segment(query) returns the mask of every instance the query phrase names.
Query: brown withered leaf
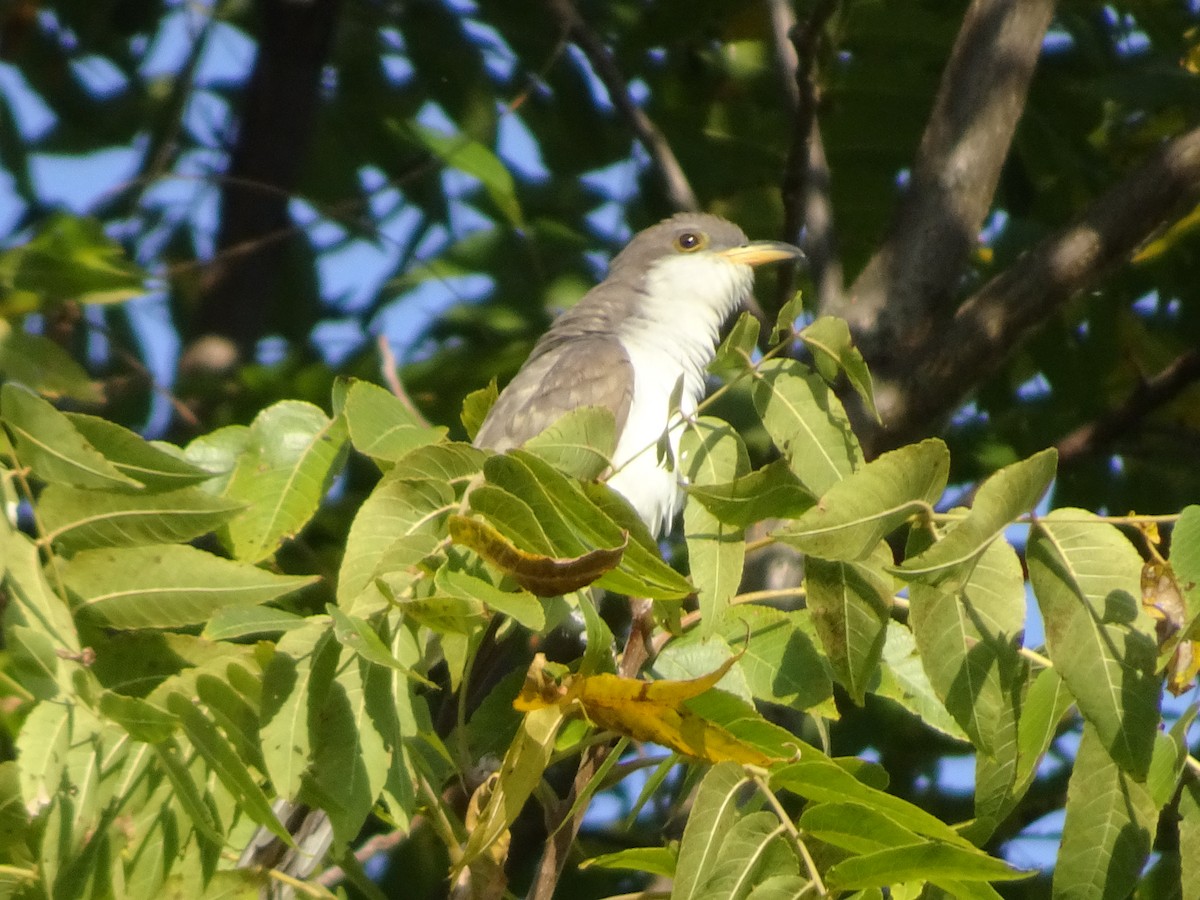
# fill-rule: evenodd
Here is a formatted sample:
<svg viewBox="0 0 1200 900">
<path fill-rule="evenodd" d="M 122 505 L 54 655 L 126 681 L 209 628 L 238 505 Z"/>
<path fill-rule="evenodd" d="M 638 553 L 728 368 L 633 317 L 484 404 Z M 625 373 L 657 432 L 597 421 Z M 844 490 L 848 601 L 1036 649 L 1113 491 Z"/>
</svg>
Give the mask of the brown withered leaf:
<svg viewBox="0 0 1200 900">
<path fill-rule="evenodd" d="M 557 705 L 564 713 L 577 712 L 598 727 L 642 741 L 657 743 L 694 758 L 714 762 L 729 761 L 766 767 L 785 757 L 770 755 L 716 723 L 701 716 L 686 706 L 686 702 L 713 688 L 741 656 L 733 656 L 711 673 L 695 679 L 646 681 L 604 673 L 588 676 L 567 674 L 556 680 L 547 670 L 545 658 L 540 653 L 531 665 L 524 687 L 514 702 L 514 709 L 527 712 Z"/>
<path fill-rule="evenodd" d="M 1194 641 L 1177 639 L 1186 624 L 1188 610 L 1180 587 L 1169 562 L 1152 559 L 1144 565 L 1141 576 L 1142 602 L 1145 609 L 1156 621 L 1156 631 L 1160 649 L 1171 652 L 1170 659 L 1166 666 L 1167 688 L 1177 697 L 1189 690 L 1193 680 L 1200 671 L 1200 646 Z"/>
<path fill-rule="evenodd" d="M 592 584 L 619 564 L 628 545 L 628 533 L 623 531 L 623 542 L 617 547 L 596 549 L 577 557 L 569 558 L 551 557 L 526 551 L 519 548 L 488 523 L 479 519 L 455 515 L 449 518 L 449 534 L 455 543 L 468 547 L 501 571 L 509 575 L 523 588 L 540 597 L 549 597 L 563 595 Z"/>
</svg>

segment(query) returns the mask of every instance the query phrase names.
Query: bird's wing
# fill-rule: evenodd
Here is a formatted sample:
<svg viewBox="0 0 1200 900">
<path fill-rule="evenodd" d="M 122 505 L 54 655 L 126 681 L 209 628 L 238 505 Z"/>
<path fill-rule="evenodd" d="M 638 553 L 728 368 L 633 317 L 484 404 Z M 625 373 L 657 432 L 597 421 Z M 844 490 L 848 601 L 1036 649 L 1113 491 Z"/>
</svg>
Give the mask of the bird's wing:
<svg viewBox="0 0 1200 900">
<path fill-rule="evenodd" d="M 500 394 L 475 438 L 475 446 L 501 451 L 518 446 L 540 433 L 568 412 L 584 406 L 606 407 L 614 413 L 617 436 L 622 432 L 633 397 L 634 373 L 630 359 L 617 337 L 596 335 L 574 337 L 529 360 Z"/>
</svg>

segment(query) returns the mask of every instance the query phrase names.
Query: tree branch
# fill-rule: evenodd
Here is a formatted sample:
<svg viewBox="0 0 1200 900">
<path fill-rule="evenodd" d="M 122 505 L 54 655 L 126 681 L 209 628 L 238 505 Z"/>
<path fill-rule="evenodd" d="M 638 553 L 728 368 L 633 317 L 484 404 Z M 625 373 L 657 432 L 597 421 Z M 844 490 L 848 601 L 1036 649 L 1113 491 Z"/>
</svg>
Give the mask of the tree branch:
<svg viewBox="0 0 1200 900">
<path fill-rule="evenodd" d="M 964 266 L 992 200 L 1055 5 L 1053 0 L 972 0 L 948 62 L 913 167 L 912 178 L 885 239 L 843 300 L 822 310 L 848 318 L 873 369 L 886 379 L 911 363 L 909 349 L 918 337 L 912 331 L 950 315 Z"/>
<path fill-rule="evenodd" d="M 312 0 L 303 4 L 282 0 L 258 0 L 262 21 L 258 54 L 243 101 L 238 134 L 223 189 L 218 249 L 256 244 L 262 238 L 261 251 L 247 256 L 219 257 L 206 273 L 203 288 L 204 300 L 193 323 L 192 334 L 223 334 L 248 353 L 267 327 L 274 288 L 291 239 L 288 198 L 298 184 L 307 146 L 319 103 L 321 73 L 331 46 L 341 0 Z M 263 189 L 246 189 L 246 183 L 261 185 Z M 289 239 L 277 240 L 276 235 L 289 234 Z"/>
<path fill-rule="evenodd" d="M 783 240 L 799 244 L 802 228 L 805 232 L 804 246 L 812 279 L 816 286 L 818 308 L 837 305 L 843 292 L 842 273 L 833 224 L 830 174 L 817 119 L 819 96 L 816 74 L 816 62 L 819 38 L 838 5 L 837 0 L 820 0 L 804 24 L 799 26 L 791 5 L 787 0 L 768 0 L 777 69 L 784 75 L 783 82 L 793 114 L 793 132 L 782 187 L 784 210 Z M 794 288 L 796 263 L 787 263 L 779 270 L 777 308 L 787 300 Z"/>
<path fill-rule="evenodd" d="M 1164 145 L 1135 172 L 1092 203 L 1075 222 L 1041 242 L 967 300 L 944 326 L 900 348 L 907 370 L 876 384 L 876 398 L 887 427 L 884 432 L 863 417 L 860 433 L 876 453 L 929 431 L 932 423 L 949 414 L 975 386 L 999 370 L 1023 337 L 1058 313 L 1066 302 L 1110 267 L 1123 262 L 1164 223 L 1174 219 L 1200 201 L 1200 128 L 1193 129 Z"/>
<path fill-rule="evenodd" d="M 1095 420 L 1076 429 L 1065 436 L 1056 444 L 1061 464 L 1095 452 L 1133 429 L 1150 413 L 1171 401 L 1192 384 L 1200 379 L 1200 352 L 1193 350 L 1180 355 L 1157 374 L 1140 382 L 1124 403 Z"/>
<path fill-rule="evenodd" d="M 560 27 L 570 40 L 578 46 L 605 87 L 614 106 L 630 125 L 635 135 L 649 154 L 662 177 L 670 203 L 677 211 L 697 211 L 700 207 L 695 194 L 667 139 L 645 112 L 633 100 L 628 89 L 628 83 L 600 38 L 589 27 L 570 0 L 546 0 L 546 5 Z"/>
</svg>

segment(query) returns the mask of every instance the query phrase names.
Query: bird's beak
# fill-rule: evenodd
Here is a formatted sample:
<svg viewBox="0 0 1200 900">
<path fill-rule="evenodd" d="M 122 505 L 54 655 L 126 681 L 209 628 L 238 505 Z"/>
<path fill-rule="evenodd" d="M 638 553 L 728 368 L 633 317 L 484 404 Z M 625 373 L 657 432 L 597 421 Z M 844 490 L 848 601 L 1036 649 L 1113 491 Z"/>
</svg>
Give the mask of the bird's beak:
<svg viewBox="0 0 1200 900">
<path fill-rule="evenodd" d="M 773 241 L 756 241 L 744 245 L 720 251 L 714 255 L 732 263 L 753 266 L 788 259 L 796 259 L 803 258 L 804 254 L 800 249 L 788 243 Z"/>
</svg>

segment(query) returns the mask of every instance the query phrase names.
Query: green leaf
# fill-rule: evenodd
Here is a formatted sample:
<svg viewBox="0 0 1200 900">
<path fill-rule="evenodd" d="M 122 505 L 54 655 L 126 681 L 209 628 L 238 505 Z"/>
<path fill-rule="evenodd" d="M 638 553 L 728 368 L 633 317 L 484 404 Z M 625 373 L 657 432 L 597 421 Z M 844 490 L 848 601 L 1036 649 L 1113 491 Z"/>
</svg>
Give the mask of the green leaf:
<svg viewBox="0 0 1200 900">
<path fill-rule="evenodd" d="M 1155 673 L 1157 652 L 1151 624 L 1139 604 L 1142 560 L 1122 533 L 1083 510 L 1055 510 L 1035 524 L 1028 541 L 1027 556 L 1030 579 L 1044 618 L 1048 653 L 1074 697 L 1084 718 L 1093 725 L 1115 762 L 1140 781 L 1148 771 L 1159 718 L 1160 685 Z"/>
<path fill-rule="evenodd" d="M 753 389 L 753 400 L 764 426 L 802 484 L 816 497 L 863 465 L 862 453 L 842 405 L 825 382 L 800 364 L 790 360 L 771 360 L 757 368 Z"/>
<path fill-rule="evenodd" d="M 494 204 L 513 226 L 519 228 L 525 227 L 513 177 L 504 164 L 490 149 L 477 141 L 463 135 L 451 135 L 411 122 L 405 131 L 445 163 L 478 179 Z"/>
<path fill-rule="evenodd" d="M 845 373 L 850 384 L 862 400 L 867 410 L 877 422 L 881 422 L 875 403 L 871 377 L 865 361 L 860 352 L 853 344 L 848 324 L 842 319 L 829 316 L 822 316 L 800 331 L 799 336 L 812 353 L 815 368 L 824 379 L 832 384 L 840 371 Z"/>
<path fill-rule="evenodd" d="M 737 819 L 737 796 L 747 779 L 741 767 L 733 762 L 723 762 L 712 767 L 699 786 L 681 841 L 676 869 L 676 878 L 670 900 L 690 900 L 703 896 L 703 888 L 715 870 L 721 851 L 722 840 Z"/>
<path fill-rule="evenodd" d="M 0 517 L 0 563 L 4 568 L 4 582 L 11 605 L 19 609 L 27 625 L 47 637 L 55 647 L 78 653 L 82 648 L 73 618 L 65 601 L 51 590 L 42 567 L 37 547 L 27 536 L 13 528 L 5 517 Z"/>
<path fill-rule="evenodd" d="M 850 890 L 859 888 L 880 887 L 899 882 L 921 880 L 943 883 L 1024 879 L 1032 874 L 1015 870 L 1003 861 L 990 857 L 978 850 L 938 843 L 925 842 L 903 847 L 895 847 L 848 859 L 834 865 L 826 872 L 826 884 L 832 890 Z"/>
<path fill-rule="evenodd" d="M 241 503 L 214 497 L 197 488 L 184 488 L 156 493 L 137 493 L 85 490 L 63 485 L 49 485 L 39 497 L 38 509 L 48 541 L 69 551 L 160 543 L 181 543 L 211 532 L 243 509 Z"/>
<path fill-rule="evenodd" d="M 67 398 L 87 403 L 101 403 L 104 399 L 100 386 L 92 380 L 82 366 L 56 342 L 41 335 L 30 334 L 21 327 L 0 319 L 0 372 L 6 381 L 19 382 L 45 396 L 56 399 Z"/>
<path fill-rule="evenodd" d="M 938 697 L 978 749 L 985 754 L 994 754 L 996 738 L 1004 720 L 1014 722 L 1025 668 L 1019 655 L 1023 640 L 1026 602 L 1023 572 L 1015 551 L 1006 542 L 998 541 L 987 546 L 965 585 L 954 591 L 944 583 L 934 587 L 918 581 L 910 586 L 910 625 L 921 654 L 921 662 Z"/>
<path fill-rule="evenodd" d="M 829 560 L 862 560 L 873 552 L 882 539 L 915 514 L 929 509 L 944 491 L 949 469 L 949 455 L 944 443 L 937 439 L 929 439 L 881 455 L 829 489 L 815 506 L 774 537 L 805 552 Z"/>
<path fill-rule="evenodd" d="M 520 449 L 488 459 L 484 470 L 488 481 L 524 501 L 529 507 L 552 544 L 553 555 L 566 558 L 582 555 L 598 548 L 613 548 L 627 544 L 619 565 L 597 581 L 598 586 L 626 595 L 665 600 L 680 599 L 694 590 L 688 581 L 665 563 L 643 527 L 640 531 L 630 529 L 628 542 L 622 528 L 593 499 L 597 492 L 610 493 L 608 488 L 596 485 L 586 494 L 577 482 L 560 473 L 547 463 Z M 474 510 L 480 511 L 474 504 L 475 492 L 471 495 Z"/>
<path fill-rule="evenodd" d="M 948 825 L 915 805 L 862 782 L 829 758 L 811 751 L 802 755 L 801 761 L 781 766 L 771 771 L 771 784 L 774 789 L 784 788 L 808 800 L 818 802 L 858 802 L 868 806 L 885 815 L 896 823 L 924 837 L 974 850 L 972 846 Z"/>
<path fill-rule="evenodd" d="M 920 840 L 915 832 L 899 824 L 882 812 L 864 804 L 851 802 L 830 802 L 811 805 L 804 811 L 798 823 L 803 832 L 831 845 L 845 849 L 857 854 L 865 854 L 893 847 L 917 844 Z"/>
<path fill-rule="evenodd" d="M 106 716 L 118 724 L 137 740 L 149 743 L 158 743 L 169 739 L 179 728 L 179 720 L 175 715 L 139 698 L 127 696 L 104 690 L 99 699 L 99 710 Z"/>
<path fill-rule="evenodd" d="M 151 490 L 169 490 L 200 484 L 213 476 L 207 469 L 193 464 L 186 459 L 184 450 L 162 441 L 149 442 L 136 433 L 104 418 L 78 413 L 66 413 L 67 418 L 79 433 L 121 473 L 136 480 Z"/>
<path fill-rule="evenodd" d="M 287 844 L 292 844 L 292 837 L 273 811 L 270 802 L 230 744 L 209 718 L 186 697 L 173 692 L 167 699 L 168 708 L 178 719 L 191 744 L 201 755 L 236 800 L 239 809 L 260 825 L 265 827 Z"/>
<path fill-rule="evenodd" d="M 26 717 L 15 740 L 15 745 L 20 765 L 21 794 L 28 810 L 34 815 L 41 813 L 60 789 L 68 752 L 72 739 L 81 737 L 78 731 L 90 729 L 77 729 L 73 727 L 78 709 L 61 703 L 43 701 L 36 704 Z"/>
<path fill-rule="evenodd" d="M 241 457 L 225 489 L 225 496 L 244 505 L 246 509 L 226 526 L 227 543 L 236 558 L 249 562 L 258 562 L 273 555 L 282 541 L 295 536 L 315 512 L 336 473 L 345 439 L 345 427 L 342 418 L 330 420 L 318 407 L 296 401 L 283 401 L 269 407 L 258 414 L 251 426 L 251 441 L 246 453 Z"/>
<path fill-rule="evenodd" d="M 394 542 L 403 537 L 420 533 L 443 534 L 441 519 L 457 507 L 452 490 L 447 484 L 430 481 L 408 481 L 397 478 L 394 471 L 382 478 L 365 502 L 360 506 L 349 532 L 338 580 L 338 605 L 347 610 L 373 581 L 382 556 Z"/>
<path fill-rule="evenodd" d="M 719 373 L 728 371 L 734 373 L 749 372 L 753 366 L 752 358 L 757 348 L 760 325 L 758 319 L 748 312 L 743 312 L 738 317 L 728 335 L 718 347 L 713 362 L 709 365 L 710 370 Z"/>
<path fill-rule="evenodd" d="M 360 452 L 377 460 L 396 462 L 414 449 L 443 440 L 447 433 L 447 428 L 430 426 L 413 410 L 392 393 L 372 383 L 355 379 L 350 381 L 342 413 L 347 425 L 351 442 Z"/>
<path fill-rule="evenodd" d="M 830 561 L 814 557 L 806 559 L 805 580 L 807 602 L 818 634 L 836 676 L 856 703 L 862 704 L 876 674 L 883 649 L 891 607 L 893 591 L 892 579 L 883 569 L 890 556 L 886 545 L 881 545 L 868 563 Z"/>
<path fill-rule="evenodd" d="M 760 605 L 742 604 L 728 610 L 721 622 L 720 633 L 735 652 L 742 653 L 737 666 L 743 673 L 750 691 L 756 699 L 807 710 L 829 701 L 833 695 L 828 661 L 818 651 L 811 619 L 804 611 L 787 612 Z"/>
<path fill-rule="evenodd" d="M 804 313 L 803 296 L 800 291 L 795 291 L 782 305 L 777 315 L 775 324 L 770 335 L 770 341 L 773 346 L 795 335 L 795 326 L 797 319 Z"/>
<path fill-rule="evenodd" d="M 175 796 L 189 816 L 191 823 L 204 838 L 219 846 L 225 843 L 221 825 L 210 806 L 207 798 L 201 791 L 184 761 L 183 755 L 177 743 L 172 738 L 152 745 L 156 753 L 162 769 L 173 786 Z"/>
<path fill-rule="evenodd" d="M 9 382 L 0 387 L 0 418 L 13 437 L 16 452 L 21 464 L 29 466 L 37 477 L 45 482 L 67 484 L 84 488 L 141 490 L 143 485 L 120 471 L 83 437 L 68 418 L 49 403 L 21 385 Z"/>
<path fill-rule="evenodd" d="M 25 841 L 29 820 L 22 799 L 20 789 L 20 772 L 17 762 L 10 760 L 0 763 L 0 849 L 6 850 Z"/>
<path fill-rule="evenodd" d="M 497 379 L 493 376 L 487 387 L 476 390 L 468 394 L 464 400 L 461 413 L 461 419 L 470 441 L 474 440 L 488 413 L 498 398 L 499 394 Z"/>
<path fill-rule="evenodd" d="M 315 578 L 276 575 L 255 567 L 227 560 L 186 545 L 156 545 L 141 547 L 81 551 L 60 567 L 61 577 L 76 600 L 75 611 L 111 628 L 168 628 L 204 623 L 220 608 L 263 604 L 315 582 Z"/>
<path fill-rule="evenodd" d="M 769 518 L 797 518 L 814 506 L 815 499 L 800 483 L 785 460 L 779 459 L 758 470 L 721 484 L 699 485 L 690 483 L 684 487 L 688 494 L 721 522 L 742 528 Z"/>
<path fill-rule="evenodd" d="M 541 780 L 554 750 L 555 737 L 563 721 L 563 711 L 557 706 L 553 705 L 526 713 L 516 736 L 510 745 L 481 811 L 475 828 L 471 831 L 455 870 L 461 870 L 482 854 L 508 830 Z"/>
<path fill-rule="evenodd" d="M 143 293 L 146 273 L 129 259 L 121 245 L 107 236 L 99 220 L 57 213 L 41 220 L 33 237 L 23 245 L 0 253 L 0 314 L 8 316 L 70 301 L 88 304 L 103 304 L 123 302 Z"/>
<path fill-rule="evenodd" d="M 753 886 L 772 877 L 797 877 L 799 863 L 774 813 L 763 810 L 740 817 L 727 832 L 722 834 L 716 865 L 696 896 L 708 900 L 718 900 L 747 897 Z"/>
<path fill-rule="evenodd" d="M 956 740 L 966 741 L 967 737 L 939 700 L 921 663 L 914 637 L 908 629 L 896 622 L 888 622 L 882 658 L 881 679 L 874 693 L 892 700 L 915 715 L 925 724 Z"/>
<path fill-rule="evenodd" d="M 677 851 L 669 847 L 639 847 L 600 855 L 583 860 L 580 864 L 580 869 L 622 869 L 638 871 L 670 878 L 675 875 Z"/>
<path fill-rule="evenodd" d="M 305 621 L 302 616 L 269 607 L 251 606 L 249 607 L 229 607 L 218 610 L 207 622 L 200 636 L 213 641 L 227 641 L 251 635 L 285 632 L 301 626 Z"/>
<path fill-rule="evenodd" d="M 337 802 L 326 806 L 337 842 L 345 846 L 355 839 L 381 793 L 391 764 L 391 752 L 376 723 L 376 716 L 395 704 L 389 688 L 389 672 L 361 658 L 353 659 L 340 667 L 328 689 L 318 717 L 314 722 L 312 775 L 322 792 Z"/>
<path fill-rule="evenodd" d="M 335 636 L 340 643 L 363 659 L 375 665 L 408 673 L 415 680 L 429 687 L 436 687 L 432 683 L 418 675 L 402 664 L 393 656 L 371 624 L 360 617 L 347 614 L 331 604 L 326 604 L 326 610 L 333 623 Z"/>
<path fill-rule="evenodd" d="M 446 566 L 438 570 L 435 580 L 435 588 L 438 592 L 449 596 L 479 601 L 496 611 L 508 616 L 535 632 L 541 631 L 546 623 L 543 605 L 534 595 L 526 591 L 506 591 L 463 571 Z"/>
<path fill-rule="evenodd" d="M 683 510 L 690 574 L 696 586 L 701 616 L 700 632 L 704 635 L 713 634 L 741 581 L 745 555 L 745 538 L 742 528 L 725 524 L 703 506 L 696 503 L 688 503 Z M 749 467 L 748 456 L 744 443 L 731 426 L 720 420 L 705 417 L 690 423 L 680 438 L 680 465 L 689 484 L 701 486 L 729 482 L 744 474 Z"/>
<path fill-rule="evenodd" d="M 304 627 L 285 634 L 280 640 L 264 672 L 262 694 L 262 721 L 261 738 L 263 758 L 275 792 L 286 799 L 299 796 L 303 776 L 312 757 L 316 730 L 320 724 L 317 718 L 332 679 L 340 650 L 325 619 L 314 618 Z"/>
<path fill-rule="evenodd" d="M 1058 898 L 1088 897 L 1100 900 L 1115 900 L 1130 897 L 1149 853 L 1157 823 L 1157 810 L 1145 787 L 1115 764 L 1104 740 L 1093 725 L 1085 723 L 1068 789 L 1061 848 L 1056 862 L 1053 879 L 1053 897 Z"/>
<path fill-rule="evenodd" d="M 907 579 L 943 585 L 949 590 L 957 590 L 969 579 L 975 564 L 986 549 L 1018 516 L 1034 507 L 1046 491 L 1054 477 L 1057 463 L 1057 451 L 1048 449 L 1029 458 L 1001 469 L 984 482 L 978 492 L 970 512 L 940 540 L 927 550 L 904 561 L 896 572 Z"/>
<path fill-rule="evenodd" d="M 1185 639 L 1200 640 L 1200 506 L 1190 505 L 1183 509 L 1171 535 L 1170 563 L 1182 592 L 1186 605 L 1186 623 L 1180 634 Z"/>
<path fill-rule="evenodd" d="M 1200 781 L 1189 780 L 1182 787 L 1178 808 L 1180 818 L 1179 832 L 1181 868 L 1182 896 L 1195 896 L 1200 889 Z"/>
<path fill-rule="evenodd" d="M 575 409 L 560 418 L 540 433 L 524 443 L 523 448 L 568 475 L 583 480 L 594 480 L 609 468 L 616 445 L 615 421 L 612 411 L 604 407 L 584 406 Z"/>
</svg>

